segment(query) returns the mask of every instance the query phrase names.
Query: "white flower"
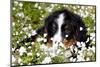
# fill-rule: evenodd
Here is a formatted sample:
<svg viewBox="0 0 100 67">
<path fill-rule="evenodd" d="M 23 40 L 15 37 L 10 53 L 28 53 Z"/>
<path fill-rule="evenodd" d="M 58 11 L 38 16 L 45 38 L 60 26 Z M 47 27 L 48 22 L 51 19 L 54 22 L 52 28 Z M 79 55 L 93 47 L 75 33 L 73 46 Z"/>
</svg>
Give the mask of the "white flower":
<svg viewBox="0 0 100 67">
<path fill-rule="evenodd" d="M 15 15 L 23 18 L 24 18 L 24 13 L 22 12 L 18 13 Z"/>
<path fill-rule="evenodd" d="M 87 12 L 85 12 L 88 17 L 89 13 L 90 12 L 85 11 Z"/>
<path fill-rule="evenodd" d="M 89 9 L 93 9 L 93 7 L 92 6 L 88 6 Z"/>
<path fill-rule="evenodd" d="M 54 4 L 51 4 L 52 8 L 54 7 Z"/>
<path fill-rule="evenodd" d="M 32 34 L 28 33 L 28 37 L 31 37 L 31 35 Z"/>
<path fill-rule="evenodd" d="M 38 6 L 37 2 L 34 6 L 36 9 Z"/>
<path fill-rule="evenodd" d="M 25 38 L 27 38 L 26 34 L 24 37 Z"/>
<path fill-rule="evenodd" d="M 72 54 L 70 50 L 66 50 L 64 54 L 65 57 L 68 58 L 71 56 L 72 56 Z"/>
<path fill-rule="evenodd" d="M 16 32 L 16 35 L 18 35 L 18 32 Z"/>
<path fill-rule="evenodd" d="M 77 8 L 80 8 L 80 6 L 77 6 Z"/>
<path fill-rule="evenodd" d="M 18 58 L 18 63 L 21 63 L 22 59 L 21 61 L 21 58 Z"/>
<path fill-rule="evenodd" d="M 35 54 L 39 57 L 41 55 L 38 53 Z"/>
<path fill-rule="evenodd" d="M 56 56 L 58 55 L 54 52 L 50 52 L 49 55 L 50 53 L 51 58 Z"/>
<path fill-rule="evenodd" d="M 29 25 L 28 28 L 31 29 L 32 29 L 31 25 Z"/>
<path fill-rule="evenodd" d="M 85 43 L 83 42 L 81 42 L 82 47 L 85 47 Z"/>
<path fill-rule="evenodd" d="M 30 52 L 26 54 L 29 56 L 32 56 L 32 52 Z"/>
<path fill-rule="evenodd" d="M 95 40 L 95 33 L 90 33 L 90 37 L 91 35 L 90 40 L 96 41 Z"/>
<path fill-rule="evenodd" d="M 15 66 L 14 62 L 13 64 L 12 62 L 12 66 Z"/>
<path fill-rule="evenodd" d="M 16 50 L 14 49 L 16 48 L 12 48 L 12 51 Z"/>
<path fill-rule="evenodd" d="M 46 42 L 47 42 L 47 39 L 44 38 L 43 41 Z"/>
<path fill-rule="evenodd" d="M 44 33 L 44 37 L 48 36 L 47 35 L 47 33 Z"/>
<path fill-rule="evenodd" d="M 32 46 L 34 43 L 35 42 L 31 42 Z"/>
<path fill-rule="evenodd" d="M 32 33 L 33 36 L 37 34 L 36 30 L 33 30 Z"/>
<path fill-rule="evenodd" d="M 90 61 L 90 58 L 88 57 L 87 56 L 86 61 Z"/>
<path fill-rule="evenodd" d="M 86 47 L 82 47 L 81 50 L 82 51 L 86 50 L 87 48 Z"/>
<path fill-rule="evenodd" d="M 51 38 L 49 39 L 53 41 L 53 38 Z"/>
<path fill-rule="evenodd" d="M 39 19 L 42 20 L 44 19 L 40 17 Z"/>
<path fill-rule="evenodd" d="M 17 41 L 17 45 L 19 42 L 20 41 Z"/>
<path fill-rule="evenodd" d="M 95 53 L 95 46 L 92 46 L 91 50 Z"/>
<path fill-rule="evenodd" d="M 90 28 L 87 28 L 88 31 L 90 31 Z"/>
<path fill-rule="evenodd" d="M 51 62 L 51 58 L 49 57 L 45 57 L 45 58 L 42 62 L 42 64 L 47 64 Z"/>
<path fill-rule="evenodd" d="M 76 9 L 75 5 L 74 7 L 73 5 L 73 9 Z"/>
<path fill-rule="evenodd" d="M 32 48 L 30 45 L 28 48 Z"/>
<path fill-rule="evenodd" d="M 77 46 L 80 47 L 81 47 L 81 43 L 79 42 L 77 42 Z"/>
<path fill-rule="evenodd" d="M 24 52 L 26 52 L 26 49 L 23 47 L 22 46 L 19 50 L 21 56 Z"/>
<path fill-rule="evenodd" d="M 81 12 L 80 16 L 81 14 L 81 17 L 87 17 L 87 15 L 85 13 Z"/>
<path fill-rule="evenodd" d="M 28 16 L 25 16 L 25 19 L 30 20 L 32 19 Z"/>
<path fill-rule="evenodd" d="M 20 20 L 17 20 L 17 22 L 20 22 Z"/>
<path fill-rule="evenodd" d="M 72 62 L 76 62 L 77 59 L 75 58 L 73 58 Z"/>
<path fill-rule="evenodd" d="M 17 6 L 18 2 L 19 1 L 14 1 L 14 5 L 15 3 Z"/>
<path fill-rule="evenodd" d="M 15 22 L 12 22 L 12 26 L 15 26 Z"/>
<path fill-rule="evenodd" d="M 79 55 L 77 55 L 77 62 L 84 61 L 85 61 L 84 57 Z"/>
<path fill-rule="evenodd" d="M 77 11 L 74 11 L 75 14 L 77 14 Z"/>
<path fill-rule="evenodd" d="M 76 60 L 77 59 L 72 57 L 68 60 L 70 60 L 70 62 L 75 62 Z"/>
<path fill-rule="evenodd" d="M 23 65 L 23 63 L 20 63 L 20 65 Z"/>
<path fill-rule="evenodd" d="M 90 33 L 91 38 L 92 37 L 95 37 L 95 33 Z"/>
<path fill-rule="evenodd" d="M 93 41 L 95 41 L 95 37 L 94 36 Z"/>
<path fill-rule="evenodd" d="M 81 50 L 78 51 L 79 56 L 83 56 L 83 51 Z"/>
<path fill-rule="evenodd" d="M 37 42 L 41 42 L 42 41 L 41 38 L 37 38 Z"/>
<path fill-rule="evenodd" d="M 19 6 L 22 7 L 24 5 L 21 3 L 19 3 Z"/>
<path fill-rule="evenodd" d="M 69 59 L 71 63 L 73 61 L 73 57 L 72 57 Z"/>
<path fill-rule="evenodd" d="M 81 5 L 81 9 L 84 9 L 86 7 L 82 6 Z"/>
<path fill-rule="evenodd" d="M 40 47 L 41 50 L 46 51 L 48 50 L 48 47 L 46 46 L 44 45 L 46 44 L 42 44 Z"/>
<path fill-rule="evenodd" d="M 58 49 L 56 53 L 57 53 L 57 56 L 61 51 L 62 50 Z"/>
<path fill-rule="evenodd" d="M 33 65 L 30 63 L 28 63 L 28 65 Z"/>
<path fill-rule="evenodd" d="M 48 12 L 52 12 L 52 8 L 48 8 Z"/>
<path fill-rule="evenodd" d="M 24 32 L 20 31 L 20 35 L 21 34 Z"/>
<path fill-rule="evenodd" d="M 25 31 L 29 29 L 26 27 L 23 28 L 24 32 Z"/>
<path fill-rule="evenodd" d="M 86 43 L 89 42 L 89 38 L 88 37 Z"/>
<path fill-rule="evenodd" d="M 43 18 L 44 16 L 45 15 L 40 16 Z M 45 34 L 45 33 L 44 32 L 44 34 Z"/>
<path fill-rule="evenodd" d="M 24 44 L 27 45 L 27 43 Z"/>
<path fill-rule="evenodd" d="M 83 29 L 83 27 L 80 27 L 80 31 L 84 30 Z"/>
<path fill-rule="evenodd" d="M 38 6 L 39 11 L 41 8 L 41 6 Z"/>
<path fill-rule="evenodd" d="M 89 56 L 92 56 L 93 54 L 93 52 L 91 50 L 87 52 L 88 57 Z"/>
<path fill-rule="evenodd" d="M 16 59 L 12 54 L 12 62 L 15 62 L 16 60 Z"/>
</svg>

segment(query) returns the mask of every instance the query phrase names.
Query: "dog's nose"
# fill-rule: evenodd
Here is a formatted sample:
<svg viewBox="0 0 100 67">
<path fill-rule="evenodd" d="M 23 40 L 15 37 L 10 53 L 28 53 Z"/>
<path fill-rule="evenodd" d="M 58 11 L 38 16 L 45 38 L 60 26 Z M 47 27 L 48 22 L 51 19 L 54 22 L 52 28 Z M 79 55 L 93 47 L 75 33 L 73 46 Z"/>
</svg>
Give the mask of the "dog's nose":
<svg viewBox="0 0 100 67">
<path fill-rule="evenodd" d="M 59 42 L 60 41 L 56 41 L 52 44 L 55 45 L 58 47 L 64 47 L 64 45 L 61 41 Z"/>
<path fill-rule="evenodd" d="M 58 41 L 54 41 L 56 42 L 54 43 L 59 45 L 61 43 Z"/>
</svg>

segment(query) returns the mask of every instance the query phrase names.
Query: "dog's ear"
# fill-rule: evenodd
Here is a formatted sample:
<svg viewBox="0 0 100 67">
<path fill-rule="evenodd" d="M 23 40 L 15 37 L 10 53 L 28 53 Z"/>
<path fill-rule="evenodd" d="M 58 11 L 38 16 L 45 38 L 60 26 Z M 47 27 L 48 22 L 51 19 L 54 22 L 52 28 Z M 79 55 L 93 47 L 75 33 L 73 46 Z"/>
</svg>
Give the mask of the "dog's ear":
<svg viewBox="0 0 100 67">
<path fill-rule="evenodd" d="M 53 21 L 52 15 L 50 15 L 46 18 L 45 19 L 45 24 L 46 26 L 51 22 Z"/>
<path fill-rule="evenodd" d="M 57 12 L 53 12 L 46 18 L 45 19 L 45 25 L 49 25 L 47 24 L 55 22 L 55 20 L 58 16 L 58 13 Z"/>
<path fill-rule="evenodd" d="M 77 25 L 76 28 L 77 26 L 75 33 L 75 37 L 77 41 L 84 42 L 87 40 L 87 29 L 82 19 L 81 18 L 77 21 Z"/>
<path fill-rule="evenodd" d="M 45 26 L 47 30 L 47 33 L 49 37 L 53 37 L 53 36 L 57 30 L 56 18 L 58 17 L 58 13 L 55 12 L 54 14 L 54 12 L 50 14 L 45 20 Z"/>
</svg>

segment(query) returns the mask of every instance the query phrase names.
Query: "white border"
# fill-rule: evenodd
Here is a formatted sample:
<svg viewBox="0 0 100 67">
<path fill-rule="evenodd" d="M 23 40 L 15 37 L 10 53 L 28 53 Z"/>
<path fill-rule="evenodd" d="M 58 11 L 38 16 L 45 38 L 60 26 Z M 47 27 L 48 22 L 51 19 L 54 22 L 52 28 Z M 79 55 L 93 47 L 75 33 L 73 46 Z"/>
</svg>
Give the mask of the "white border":
<svg viewBox="0 0 100 67">
<path fill-rule="evenodd" d="M 0 0 L 0 67 L 10 67 L 10 0 Z M 41 67 L 57 67 L 55 66 L 62 67 L 88 67 L 86 66 L 93 67 L 98 67 L 100 64 L 100 42 L 99 44 L 100 36 L 100 29 L 99 31 L 100 25 L 99 27 L 100 23 L 100 7 L 99 3 L 100 4 L 99 0 L 26 0 L 28 1 L 32 1 L 47 2 L 62 3 L 77 4 L 92 5 L 96 5 L 97 13 L 97 17 L 96 15 L 97 23 L 96 21 L 97 27 L 96 26 L 97 32 L 96 31 L 97 37 L 97 39 L 96 37 L 97 41 L 97 46 L 96 44 L 97 48 L 97 58 L 96 62 L 91 62 L 77 63 L 60 64 L 46 65 L 37 65 L 33 67 L 38 67 L 36 66 Z M 28 65 L 27 67 L 29 67 Z M 32 67 L 31 65 L 30 67 Z"/>
<path fill-rule="evenodd" d="M 91 5 L 97 5 L 95 4 L 99 1 L 98 0 L 94 1 L 96 0 L 18 0 L 21 1 L 34 1 L 38 2 L 36 1 L 41 2 L 47 2 L 60 3 L 64 3 L 77 4 L 81 4 L 88 5 L 86 4 Z"/>
<path fill-rule="evenodd" d="M 10 61 L 10 0 L 0 0 L 0 67 L 9 67 Z"/>
</svg>

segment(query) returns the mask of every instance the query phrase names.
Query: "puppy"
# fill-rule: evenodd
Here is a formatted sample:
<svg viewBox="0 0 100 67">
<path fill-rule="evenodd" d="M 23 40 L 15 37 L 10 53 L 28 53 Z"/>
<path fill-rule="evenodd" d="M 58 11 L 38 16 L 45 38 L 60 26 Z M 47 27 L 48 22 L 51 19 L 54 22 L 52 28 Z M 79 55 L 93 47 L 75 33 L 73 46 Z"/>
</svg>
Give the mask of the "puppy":
<svg viewBox="0 0 100 67">
<path fill-rule="evenodd" d="M 21 41 L 21 43 L 28 42 L 32 42 L 36 41 L 37 36 L 40 35 L 42 36 L 45 32 L 47 35 L 47 43 L 49 43 L 49 47 L 50 47 L 54 46 L 52 47 L 57 48 L 58 45 L 62 43 L 64 46 L 66 48 L 71 47 L 69 46 L 74 45 L 78 42 L 84 42 L 86 41 L 88 36 L 87 36 L 86 32 L 87 34 L 87 30 L 85 25 L 83 21 L 82 22 L 82 18 L 78 15 L 66 9 L 60 9 L 62 10 L 58 10 L 51 13 L 45 20 L 45 21 L 44 25 L 35 31 L 33 31 L 32 36 L 29 37 Z"/>
</svg>

